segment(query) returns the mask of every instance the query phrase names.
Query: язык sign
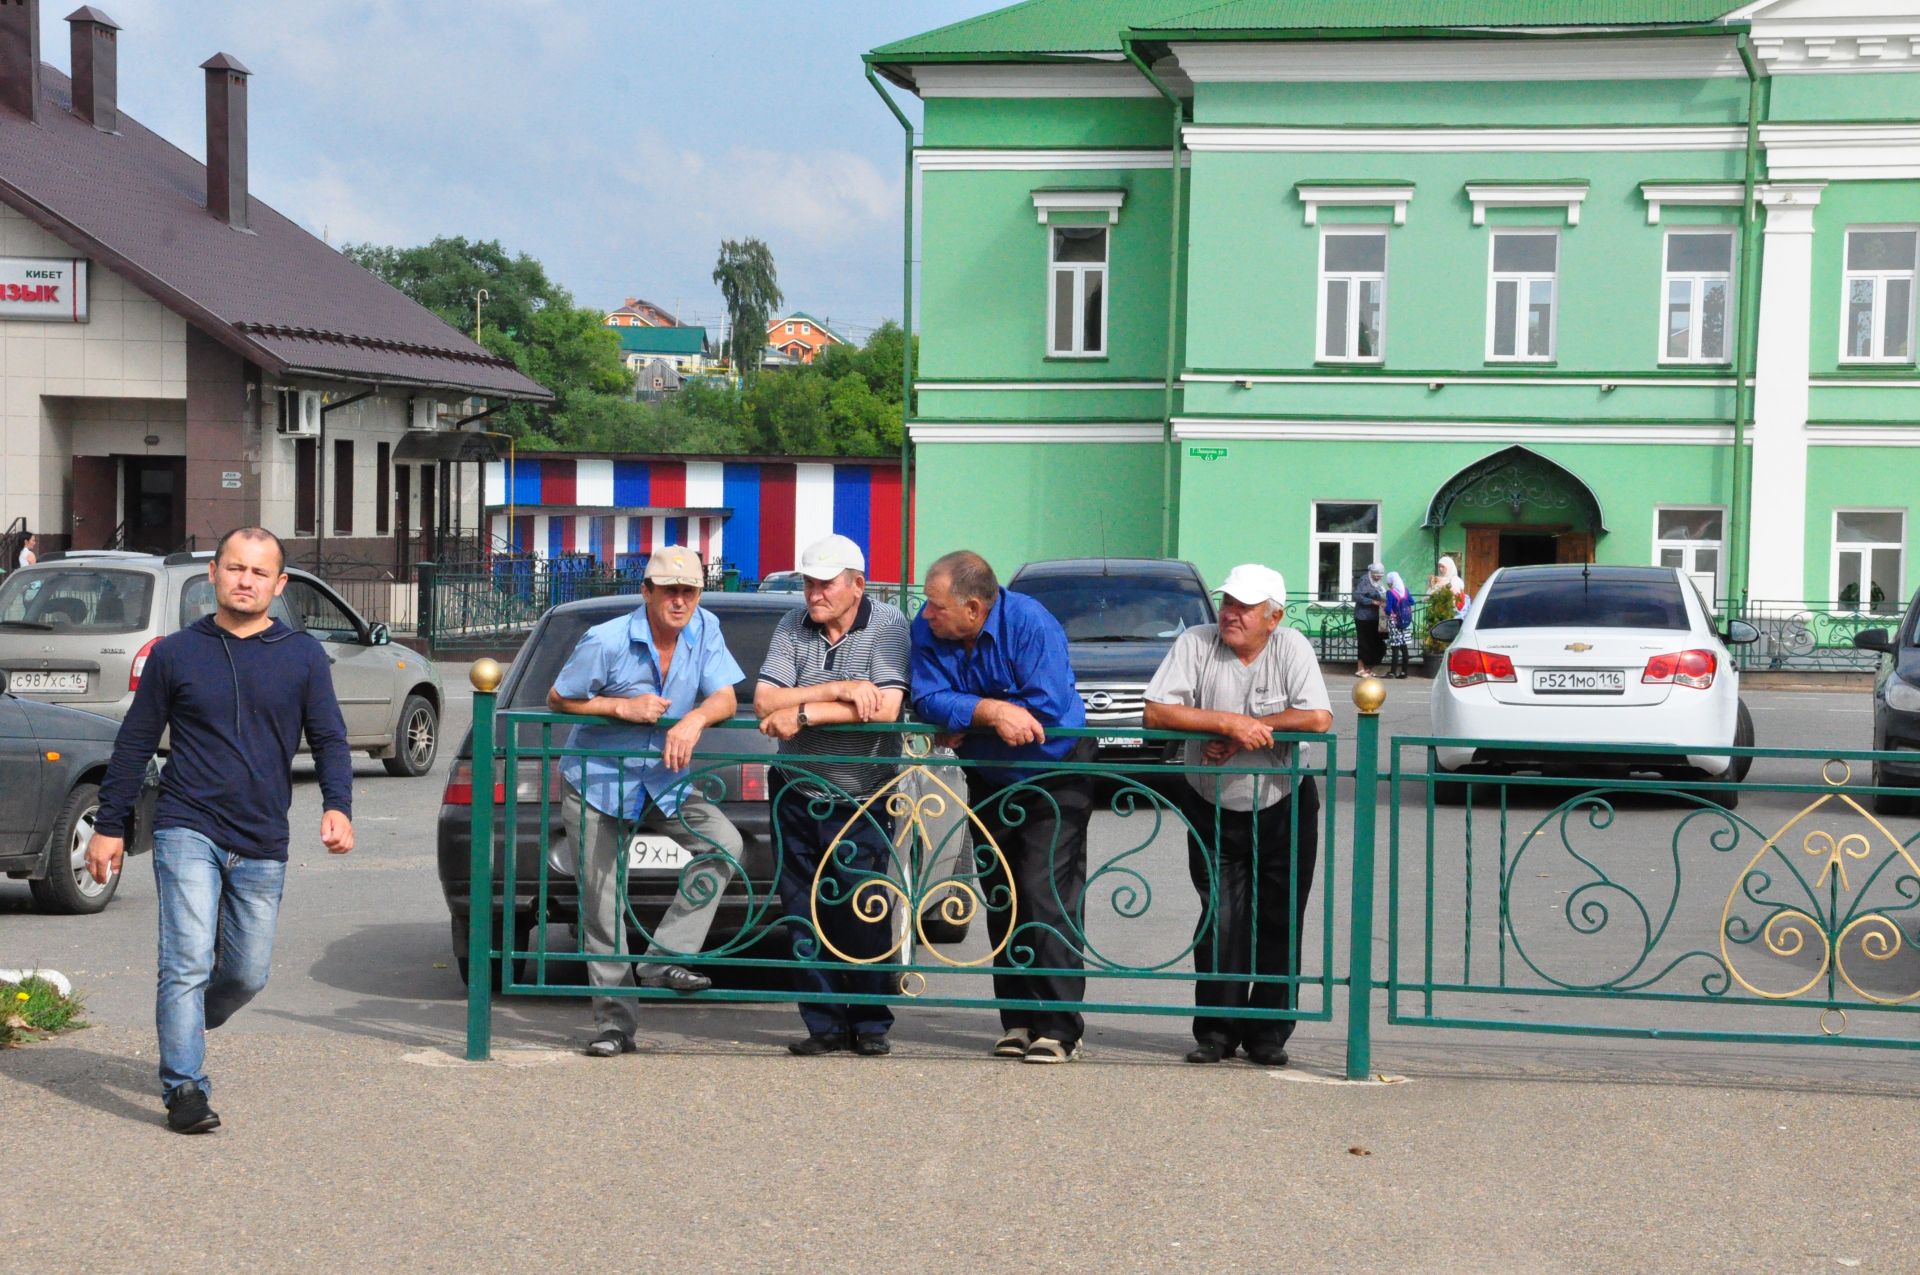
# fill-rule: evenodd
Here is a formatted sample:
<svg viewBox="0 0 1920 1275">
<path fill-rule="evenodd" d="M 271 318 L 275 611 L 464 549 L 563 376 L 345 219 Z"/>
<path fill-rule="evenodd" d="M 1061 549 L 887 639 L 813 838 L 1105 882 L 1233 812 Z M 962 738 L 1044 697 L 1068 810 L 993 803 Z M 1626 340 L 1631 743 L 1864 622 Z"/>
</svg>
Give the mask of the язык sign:
<svg viewBox="0 0 1920 1275">
<path fill-rule="evenodd" d="M 0 320 L 32 320 L 46 322 L 85 322 L 87 318 L 87 262 L 79 259 L 57 259 L 0 257 Z"/>
</svg>

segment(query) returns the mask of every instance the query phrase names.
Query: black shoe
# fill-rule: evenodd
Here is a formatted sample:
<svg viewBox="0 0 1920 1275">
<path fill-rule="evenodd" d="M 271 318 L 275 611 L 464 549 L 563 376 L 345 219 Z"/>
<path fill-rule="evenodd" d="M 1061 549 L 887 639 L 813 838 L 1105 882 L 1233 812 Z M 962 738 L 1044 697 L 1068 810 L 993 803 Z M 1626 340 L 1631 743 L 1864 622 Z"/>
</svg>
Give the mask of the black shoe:
<svg viewBox="0 0 1920 1275">
<path fill-rule="evenodd" d="M 835 1032 L 831 1033 L 812 1033 L 802 1040 L 792 1042 L 787 1045 L 788 1052 L 796 1056 L 809 1057 L 847 1050 L 850 1046 L 849 1037 L 844 1033 Z"/>
<path fill-rule="evenodd" d="M 1194 1064 L 1213 1064 L 1235 1055 L 1236 1047 L 1223 1041 L 1213 1040 L 1205 1040 L 1199 1042 L 1194 1049 L 1186 1054 L 1185 1061 Z"/>
<path fill-rule="evenodd" d="M 220 1118 L 211 1110 L 207 1097 L 197 1085 L 189 1084 L 176 1089 L 167 1104 L 167 1125 L 173 1132 L 184 1134 L 195 1134 L 208 1132 L 221 1126 Z"/>
<path fill-rule="evenodd" d="M 857 1033 L 854 1039 L 853 1050 L 857 1055 L 865 1057 L 877 1057 L 886 1056 L 891 1053 L 890 1043 L 885 1033 Z"/>
<path fill-rule="evenodd" d="M 690 994 L 708 990 L 713 984 L 709 977 L 678 965 L 668 965 L 660 973 L 643 976 L 638 979 L 639 986 L 653 988 L 666 988 L 682 994 Z"/>
<path fill-rule="evenodd" d="M 583 1052 L 590 1057 L 611 1058 L 622 1054 L 635 1053 L 637 1048 L 633 1038 L 620 1030 L 611 1028 L 601 1032 L 586 1045 Z"/>
<path fill-rule="evenodd" d="M 1265 1067 L 1284 1067 L 1288 1065 L 1289 1055 L 1282 1045 L 1271 1043 L 1246 1045 L 1245 1052 L 1248 1060 L 1255 1065 Z"/>
</svg>

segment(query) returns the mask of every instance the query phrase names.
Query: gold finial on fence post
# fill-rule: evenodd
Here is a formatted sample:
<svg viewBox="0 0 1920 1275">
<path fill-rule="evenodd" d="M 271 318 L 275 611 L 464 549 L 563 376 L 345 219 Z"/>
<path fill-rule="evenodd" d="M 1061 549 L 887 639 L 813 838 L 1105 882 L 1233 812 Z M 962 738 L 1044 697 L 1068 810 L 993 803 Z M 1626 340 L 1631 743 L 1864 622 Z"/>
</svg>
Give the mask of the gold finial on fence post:
<svg viewBox="0 0 1920 1275">
<path fill-rule="evenodd" d="M 1387 692 L 1383 681 L 1376 677 L 1368 676 L 1359 679 L 1355 682 L 1352 692 L 1352 701 L 1362 715 L 1372 716 L 1378 714 L 1386 698 Z"/>
<path fill-rule="evenodd" d="M 475 690 L 487 693 L 495 693 L 502 680 L 504 671 L 499 663 L 491 658 L 482 658 L 474 663 L 470 671 L 470 681 Z"/>
</svg>

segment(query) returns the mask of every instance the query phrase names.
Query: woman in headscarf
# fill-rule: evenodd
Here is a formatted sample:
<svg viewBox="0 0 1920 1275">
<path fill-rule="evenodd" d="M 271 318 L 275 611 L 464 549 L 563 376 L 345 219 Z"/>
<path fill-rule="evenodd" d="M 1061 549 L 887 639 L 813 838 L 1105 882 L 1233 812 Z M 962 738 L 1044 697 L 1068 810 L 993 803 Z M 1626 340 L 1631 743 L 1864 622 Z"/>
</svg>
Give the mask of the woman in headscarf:
<svg viewBox="0 0 1920 1275">
<path fill-rule="evenodd" d="M 1384 566 L 1376 561 L 1368 566 L 1365 573 L 1356 578 L 1352 592 L 1358 649 L 1356 675 L 1360 677 L 1373 676 L 1385 653 L 1386 637 L 1382 606 L 1385 600 Z"/>
<path fill-rule="evenodd" d="M 1398 572 L 1388 572 L 1386 578 L 1386 592 L 1383 610 L 1387 624 L 1386 644 L 1390 662 L 1389 677 L 1406 678 L 1412 639 L 1413 604 L 1410 593 Z"/>
</svg>

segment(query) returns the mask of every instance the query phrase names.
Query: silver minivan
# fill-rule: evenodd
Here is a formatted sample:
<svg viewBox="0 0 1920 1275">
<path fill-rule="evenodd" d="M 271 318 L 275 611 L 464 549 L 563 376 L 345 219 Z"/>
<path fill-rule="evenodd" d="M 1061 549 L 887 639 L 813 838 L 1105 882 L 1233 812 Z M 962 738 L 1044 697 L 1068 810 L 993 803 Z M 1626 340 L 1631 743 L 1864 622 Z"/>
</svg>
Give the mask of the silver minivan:
<svg viewBox="0 0 1920 1275">
<path fill-rule="evenodd" d="M 211 552 L 154 555 L 114 551 L 83 551 L 17 570 L 0 580 L 0 663 L 13 694 L 122 719 L 129 708 L 148 654 L 159 639 L 213 612 L 215 604 L 208 568 Z M 275 618 L 318 639 L 327 653 L 351 748 L 382 759 L 389 773 L 402 776 L 426 774 L 436 758 L 443 693 L 439 672 L 427 658 L 393 643 L 385 625 L 366 622 L 317 576 L 291 567 L 287 587 L 269 608 Z"/>
</svg>

